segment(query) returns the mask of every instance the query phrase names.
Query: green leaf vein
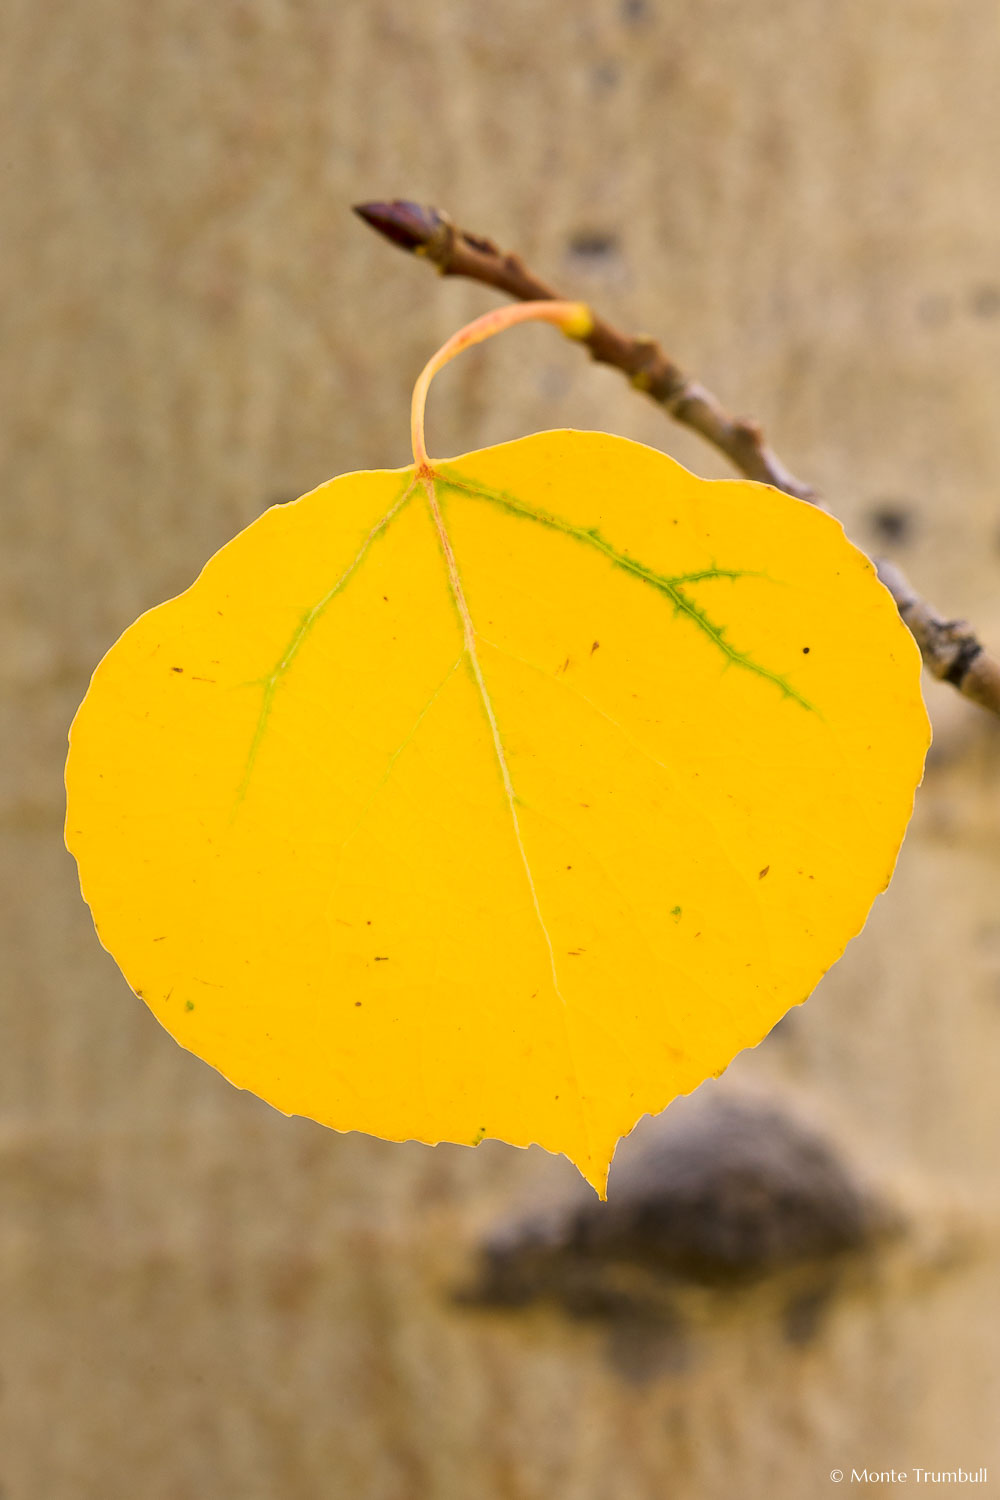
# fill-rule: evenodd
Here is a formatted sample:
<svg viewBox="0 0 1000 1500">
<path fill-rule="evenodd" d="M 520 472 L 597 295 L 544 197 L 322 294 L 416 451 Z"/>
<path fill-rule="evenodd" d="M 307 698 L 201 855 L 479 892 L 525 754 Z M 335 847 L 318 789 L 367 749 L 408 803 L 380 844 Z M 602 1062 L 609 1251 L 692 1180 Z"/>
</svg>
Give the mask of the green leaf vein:
<svg viewBox="0 0 1000 1500">
<path fill-rule="evenodd" d="M 782 694 L 808 711 L 815 711 L 813 706 L 786 678 L 757 661 L 747 652 L 740 650 L 726 638 L 725 627 L 717 623 L 685 591 L 684 586 L 708 580 L 767 576 L 756 572 L 711 567 L 695 572 L 670 576 L 658 573 L 612 546 L 596 528 L 584 529 L 542 509 L 530 506 L 511 494 L 453 478 L 445 471 L 438 471 L 437 479 L 442 487 L 457 493 L 474 495 L 517 516 L 558 532 L 600 552 L 614 564 L 660 592 L 671 603 L 674 613 L 688 618 L 715 646 L 729 664 L 750 672 L 773 684 Z"/>
</svg>

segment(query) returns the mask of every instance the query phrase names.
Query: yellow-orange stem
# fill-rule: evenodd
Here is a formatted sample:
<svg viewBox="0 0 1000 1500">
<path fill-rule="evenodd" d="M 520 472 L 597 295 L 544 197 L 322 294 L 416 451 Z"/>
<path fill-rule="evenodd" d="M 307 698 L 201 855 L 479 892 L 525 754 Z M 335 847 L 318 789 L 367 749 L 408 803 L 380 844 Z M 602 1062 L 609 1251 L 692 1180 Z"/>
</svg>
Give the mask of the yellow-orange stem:
<svg viewBox="0 0 1000 1500">
<path fill-rule="evenodd" d="M 414 461 L 418 473 L 428 474 L 431 467 L 425 443 L 424 416 L 428 389 L 435 374 L 460 352 L 518 323 L 529 321 L 544 321 L 559 327 L 568 338 L 585 339 L 593 328 L 592 316 L 586 304 L 566 301 L 534 301 L 500 308 L 478 318 L 454 334 L 425 365 L 414 386 L 411 409 L 411 430 Z"/>
</svg>

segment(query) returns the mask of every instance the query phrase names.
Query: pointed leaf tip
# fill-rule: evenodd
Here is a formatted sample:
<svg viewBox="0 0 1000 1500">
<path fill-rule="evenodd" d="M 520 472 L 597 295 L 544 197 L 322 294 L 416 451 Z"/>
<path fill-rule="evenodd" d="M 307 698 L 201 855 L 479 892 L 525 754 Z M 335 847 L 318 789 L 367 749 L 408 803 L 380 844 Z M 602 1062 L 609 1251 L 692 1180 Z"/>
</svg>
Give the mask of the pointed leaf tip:
<svg viewBox="0 0 1000 1500">
<path fill-rule="evenodd" d="M 595 1192 L 601 1202 L 607 1202 L 607 1188 L 611 1163 L 610 1159 L 598 1162 L 591 1160 L 587 1165 L 573 1160 L 573 1164 L 584 1179 Z"/>
</svg>

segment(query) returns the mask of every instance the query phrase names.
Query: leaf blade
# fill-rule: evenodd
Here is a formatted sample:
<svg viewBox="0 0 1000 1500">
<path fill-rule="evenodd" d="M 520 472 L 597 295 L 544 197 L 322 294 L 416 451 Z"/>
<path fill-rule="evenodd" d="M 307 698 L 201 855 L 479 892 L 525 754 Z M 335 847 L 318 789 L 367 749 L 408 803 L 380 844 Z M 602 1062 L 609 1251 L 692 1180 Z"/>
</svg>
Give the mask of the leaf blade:
<svg viewBox="0 0 1000 1500">
<path fill-rule="evenodd" d="M 424 501 L 411 470 L 346 476 L 261 518 L 219 553 L 188 592 L 140 619 L 108 654 L 74 723 L 67 774 L 70 842 L 100 933 L 131 983 L 180 1042 L 281 1109 L 395 1139 L 536 1142 L 571 1157 L 601 1193 L 615 1142 L 642 1116 L 719 1071 L 805 996 L 863 922 L 872 898 L 889 878 L 928 741 L 914 648 L 868 564 L 827 516 L 760 486 L 701 482 L 660 454 L 601 434 L 551 433 L 453 460 Z"/>
</svg>

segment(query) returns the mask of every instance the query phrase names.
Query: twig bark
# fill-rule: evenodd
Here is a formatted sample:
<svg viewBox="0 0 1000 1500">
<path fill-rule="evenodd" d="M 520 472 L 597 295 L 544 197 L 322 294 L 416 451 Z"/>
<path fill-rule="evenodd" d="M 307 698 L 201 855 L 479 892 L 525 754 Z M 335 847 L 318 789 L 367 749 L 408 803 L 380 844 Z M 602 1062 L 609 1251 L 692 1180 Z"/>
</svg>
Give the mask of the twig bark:
<svg viewBox="0 0 1000 1500">
<path fill-rule="evenodd" d="M 698 432 L 749 479 L 764 482 L 802 500 L 818 503 L 817 491 L 793 475 L 766 444 L 760 426 L 752 419 L 732 417 L 711 392 L 688 376 L 650 336 L 629 336 L 594 313 L 594 330 L 584 341 L 594 359 L 619 369 L 633 386 L 659 404 L 671 417 Z M 503 252 L 489 240 L 460 229 L 440 210 L 400 200 L 356 205 L 355 212 L 380 234 L 401 248 L 428 259 L 444 275 L 462 276 L 492 287 L 517 300 L 564 300 L 564 294 L 534 275 L 517 255 Z M 877 572 L 918 644 L 929 672 L 984 708 L 1000 716 L 1000 663 L 988 655 L 966 622 L 944 620 L 913 589 L 895 564 L 876 558 Z"/>
<path fill-rule="evenodd" d="M 925 664 L 934 676 L 953 685 L 965 696 L 990 711 L 1000 714 L 1000 664 L 987 653 L 966 621 L 958 620 L 945 621 L 915 591 L 898 568 L 886 559 L 875 559 L 879 577 L 894 599 L 901 617 L 919 645 Z"/>
</svg>

